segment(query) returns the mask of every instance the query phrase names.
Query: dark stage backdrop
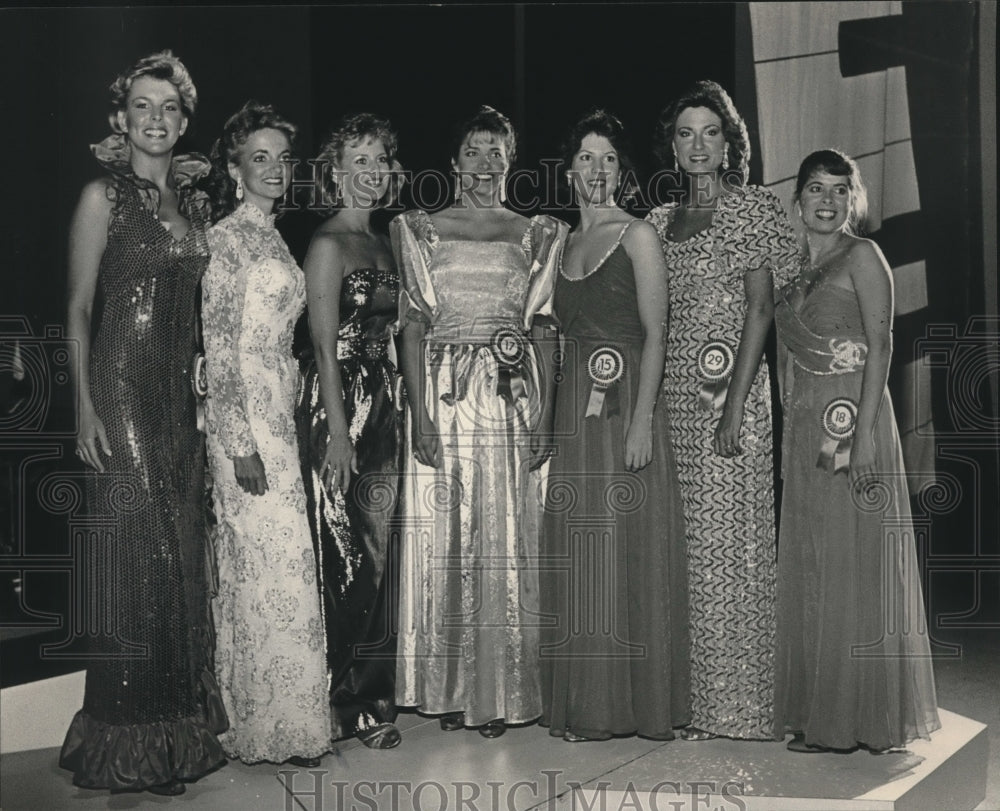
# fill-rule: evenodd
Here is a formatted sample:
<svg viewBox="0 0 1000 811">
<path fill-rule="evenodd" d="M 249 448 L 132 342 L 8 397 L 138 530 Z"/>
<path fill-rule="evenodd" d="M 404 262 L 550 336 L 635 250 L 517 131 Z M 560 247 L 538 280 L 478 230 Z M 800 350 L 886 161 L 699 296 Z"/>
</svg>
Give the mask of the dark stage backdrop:
<svg viewBox="0 0 1000 811">
<path fill-rule="evenodd" d="M 735 93 L 738 105 L 754 97 L 754 78 L 747 66 L 747 4 L 738 3 L 556 5 L 141 8 L 0 10 L 0 58 L 5 80 L 0 102 L 7 181 L 0 244 L 4 265 L 0 311 L 0 396 L 19 397 L 10 382 L 9 348 L 16 335 L 22 345 L 37 344 L 44 390 L 29 426 L 0 421 L 0 630 L 6 662 L 22 660 L 22 668 L 3 667 L 3 685 L 80 666 L 74 660 L 51 660 L 37 667 L 38 637 L 22 635 L 41 631 L 49 641 L 65 639 L 66 594 L 73 562 L 68 529 L 74 506 L 40 494 L 57 479 L 78 483 L 69 397 L 53 354 L 65 308 L 66 229 L 81 186 L 99 171 L 87 147 L 107 135 L 107 86 L 119 71 L 154 49 L 171 48 L 189 66 L 200 95 L 196 123 L 178 148 L 207 152 L 226 118 L 250 97 L 273 103 L 301 127 L 300 156 L 312 157 L 334 120 L 346 112 L 369 110 L 390 116 L 400 135 L 400 158 L 407 169 L 448 171 L 450 132 L 457 119 L 485 102 L 509 114 L 521 134 L 518 167 L 531 170 L 557 155 L 562 132 L 584 110 L 599 104 L 618 114 L 630 129 L 641 165 L 651 170 L 650 138 L 659 109 L 695 78 L 714 78 Z M 980 214 L 972 206 L 946 211 L 942 204 L 939 216 L 966 226 L 942 233 L 928 250 L 929 307 L 942 306 L 939 321 L 961 325 L 980 310 L 983 269 L 976 244 Z M 970 104 L 948 106 L 950 120 L 925 143 L 934 150 L 952 136 L 964 145 L 959 156 L 921 173 L 921 200 L 956 201 L 953 182 L 971 189 L 978 169 L 975 59 L 966 58 L 952 83 L 910 87 L 910 94 L 964 94 Z M 304 211 L 288 214 L 278 224 L 299 260 L 318 217 Z M 964 503 L 956 509 L 963 542 L 966 526 L 996 537 Z M 922 31 L 934 33 L 933 18 L 947 4 L 919 3 L 906 13 L 927 20 Z M 991 484 L 975 478 L 984 467 L 963 475 L 966 494 Z M 789 98 L 789 107 L 825 104 L 824 98 Z M 524 213 L 535 213 L 539 198 L 525 195 Z M 945 259 L 948 241 L 958 241 L 951 266 Z M 937 394 L 934 409 L 948 409 L 948 394 Z M 751 128 L 760 126 L 754 109 L 747 108 Z M 31 640 L 15 651 L 12 635 Z M 517 193 L 545 190 L 526 184 Z M 908 38 L 900 48 L 914 54 Z M 922 75 L 933 80 L 933 64 Z"/>
</svg>

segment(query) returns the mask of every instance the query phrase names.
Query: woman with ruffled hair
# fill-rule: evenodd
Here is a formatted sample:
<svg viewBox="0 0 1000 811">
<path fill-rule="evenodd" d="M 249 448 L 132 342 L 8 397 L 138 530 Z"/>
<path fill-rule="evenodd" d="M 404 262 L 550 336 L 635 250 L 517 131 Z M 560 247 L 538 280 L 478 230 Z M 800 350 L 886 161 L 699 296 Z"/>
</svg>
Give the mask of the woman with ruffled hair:
<svg viewBox="0 0 1000 811">
<path fill-rule="evenodd" d="M 113 624 L 113 634 L 93 638 L 83 708 L 74 718 L 62 748 L 60 764 L 73 772 L 78 787 L 147 791 L 168 795 L 184 793 L 184 784 L 223 764 L 226 758 L 216 737 L 227 725 L 213 674 L 204 517 L 204 447 L 191 380 L 196 344 L 196 292 L 209 258 L 205 231 L 209 201 L 192 184 L 210 170 L 202 156 L 173 156 L 174 147 L 193 117 L 198 95 L 186 67 L 167 50 L 139 60 L 112 83 L 111 136 L 91 149 L 108 174 L 86 185 L 73 217 L 70 234 L 68 336 L 80 349 L 74 373 L 78 427 L 77 454 L 92 471 L 86 478 L 87 508 L 91 519 L 107 524 L 110 530 L 88 544 L 91 605 L 113 600 L 113 615 L 78 619 L 80 625 Z M 100 322 L 91 341 L 93 312 L 101 301 Z"/>
<path fill-rule="evenodd" d="M 315 230 L 304 263 L 312 352 L 306 360 L 297 416 L 308 516 L 317 552 L 325 621 L 335 739 L 354 736 L 371 749 L 397 747 L 401 737 L 395 725 L 395 637 L 390 621 L 395 553 L 391 541 L 399 484 L 402 417 L 392 332 L 398 314 L 399 281 L 388 235 L 374 229 L 371 214 L 395 200 L 400 168 L 395 158 L 397 138 L 388 121 L 367 112 L 344 117 L 330 134 L 320 152 L 331 215 Z"/>
</svg>

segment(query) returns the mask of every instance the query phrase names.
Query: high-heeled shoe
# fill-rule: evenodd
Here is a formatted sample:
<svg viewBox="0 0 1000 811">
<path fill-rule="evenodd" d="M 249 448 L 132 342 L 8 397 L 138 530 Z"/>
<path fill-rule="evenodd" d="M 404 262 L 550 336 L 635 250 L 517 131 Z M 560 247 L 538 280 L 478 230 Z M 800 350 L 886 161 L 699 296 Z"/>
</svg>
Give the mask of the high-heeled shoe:
<svg viewBox="0 0 1000 811">
<path fill-rule="evenodd" d="M 184 783 L 179 780 L 175 779 L 165 783 L 147 787 L 145 790 L 152 794 L 162 796 L 178 796 L 186 793 L 186 787 Z"/>
<path fill-rule="evenodd" d="M 397 727 L 390 723 L 382 723 L 373 727 L 358 731 L 355 736 L 368 748 L 383 750 L 394 748 L 401 743 L 401 735 Z"/>
<path fill-rule="evenodd" d="M 678 733 L 682 740 L 695 742 L 716 739 L 717 735 L 706 730 L 692 726 L 683 727 Z"/>
<path fill-rule="evenodd" d="M 827 753 L 833 751 L 829 748 L 820 745 L 806 744 L 804 734 L 798 733 L 787 743 L 786 748 L 790 751 L 800 753 Z"/>
<path fill-rule="evenodd" d="M 486 738 L 493 739 L 497 738 L 504 734 L 507 728 L 503 719 L 495 719 L 477 728 L 479 734 Z"/>
<path fill-rule="evenodd" d="M 464 713 L 460 712 L 456 713 L 448 713 L 440 717 L 440 728 L 444 731 L 455 731 L 464 728 Z"/>
<path fill-rule="evenodd" d="M 287 764 L 301 768 L 310 769 L 318 768 L 321 764 L 321 757 L 314 757 L 292 756 L 285 761 Z"/>
</svg>

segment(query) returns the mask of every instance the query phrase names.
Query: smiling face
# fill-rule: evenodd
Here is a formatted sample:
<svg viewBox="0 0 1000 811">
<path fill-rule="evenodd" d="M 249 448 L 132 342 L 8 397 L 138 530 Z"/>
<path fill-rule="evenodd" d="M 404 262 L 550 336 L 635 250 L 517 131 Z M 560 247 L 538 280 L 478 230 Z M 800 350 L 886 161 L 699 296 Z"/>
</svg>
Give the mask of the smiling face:
<svg viewBox="0 0 1000 811">
<path fill-rule="evenodd" d="M 673 142 L 680 168 L 690 174 L 701 174 L 717 171 L 721 166 L 726 149 L 726 143 L 721 118 L 707 107 L 690 107 L 684 109 L 677 117 Z"/>
<path fill-rule="evenodd" d="M 459 176 L 459 180 L 464 191 L 474 190 L 484 196 L 496 196 L 505 182 L 509 164 L 506 146 L 502 138 L 494 133 L 486 132 L 471 132 L 464 140 L 457 157 L 452 159 L 452 166 Z"/>
<path fill-rule="evenodd" d="M 188 121 L 183 112 L 180 94 L 175 86 L 169 81 L 148 76 L 140 76 L 134 80 L 128 92 L 125 108 L 117 113 L 118 128 L 126 134 L 133 149 L 155 157 L 169 154 L 187 127 Z"/>
<path fill-rule="evenodd" d="M 804 225 L 807 229 L 816 233 L 832 233 L 845 229 L 852 210 L 853 199 L 848 176 L 836 175 L 820 170 L 812 173 L 803 187 L 798 200 Z"/>
<path fill-rule="evenodd" d="M 374 207 L 386 192 L 390 178 L 390 161 L 382 140 L 366 138 L 357 142 L 345 144 L 339 165 L 335 169 L 346 204 L 362 207 Z"/>
<path fill-rule="evenodd" d="M 239 151 L 238 160 L 229 167 L 230 176 L 235 180 L 242 179 L 246 203 L 255 203 L 262 211 L 269 213 L 272 209 L 274 201 L 282 198 L 289 185 L 291 174 L 289 160 L 291 156 L 289 139 L 285 133 L 277 129 L 265 128 L 252 133 Z"/>
<path fill-rule="evenodd" d="M 598 204 L 611 201 L 619 183 L 621 171 L 619 154 L 607 137 L 589 132 L 581 141 L 580 147 L 573 157 L 568 175 L 581 201 L 593 204 Z"/>
</svg>

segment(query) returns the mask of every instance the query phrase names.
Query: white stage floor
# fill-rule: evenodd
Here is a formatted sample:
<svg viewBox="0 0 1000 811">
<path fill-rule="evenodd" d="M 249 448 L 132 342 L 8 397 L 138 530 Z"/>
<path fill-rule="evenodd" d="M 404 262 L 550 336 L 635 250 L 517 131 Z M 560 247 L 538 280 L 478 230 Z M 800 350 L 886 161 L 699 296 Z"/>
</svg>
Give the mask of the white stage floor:
<svg viewBox="0 0 1000 811">
<path fill-rule="evenodd" d="M 346 742 L 313 773 L 268 765 L 250 767 L 234 762 L 190 786 L 183 797 L 168 799 L 144 793 L 115 795 L 73 787 L 69 774 L 57 766 L 58 749 L 48 748 L 3 755 L 0 805 L 4 809 L 152 808 L 174 802 L 175 808 L 224 810 L 339 811 L 418 809 L 422 811 L 476 811 L 544 809 L 599 811 L 650 809 L 657 811 L 737 811 L 741 809 L 800 811 L 843 809 L 944 810 L 974 809 L 985 796 L 988 749 L 986 725 L 943 710 L 942 727 L 929 742 L 916 741 L 906 753 L 875 756 L 861 750 L 848 755 L 791 753 L 782 744 L 723 740 L 666 743 L 627 738 L 604 742 L 570 744 L 549 736 L 542 727 L 511 728 L 501 739 L 486 740 L 473 731 L 442 732 L 436 720 L 410 714 L 400 715 L 404 743 L 393 751 L 371 752 L 355 741 Z"/>
</svg>

